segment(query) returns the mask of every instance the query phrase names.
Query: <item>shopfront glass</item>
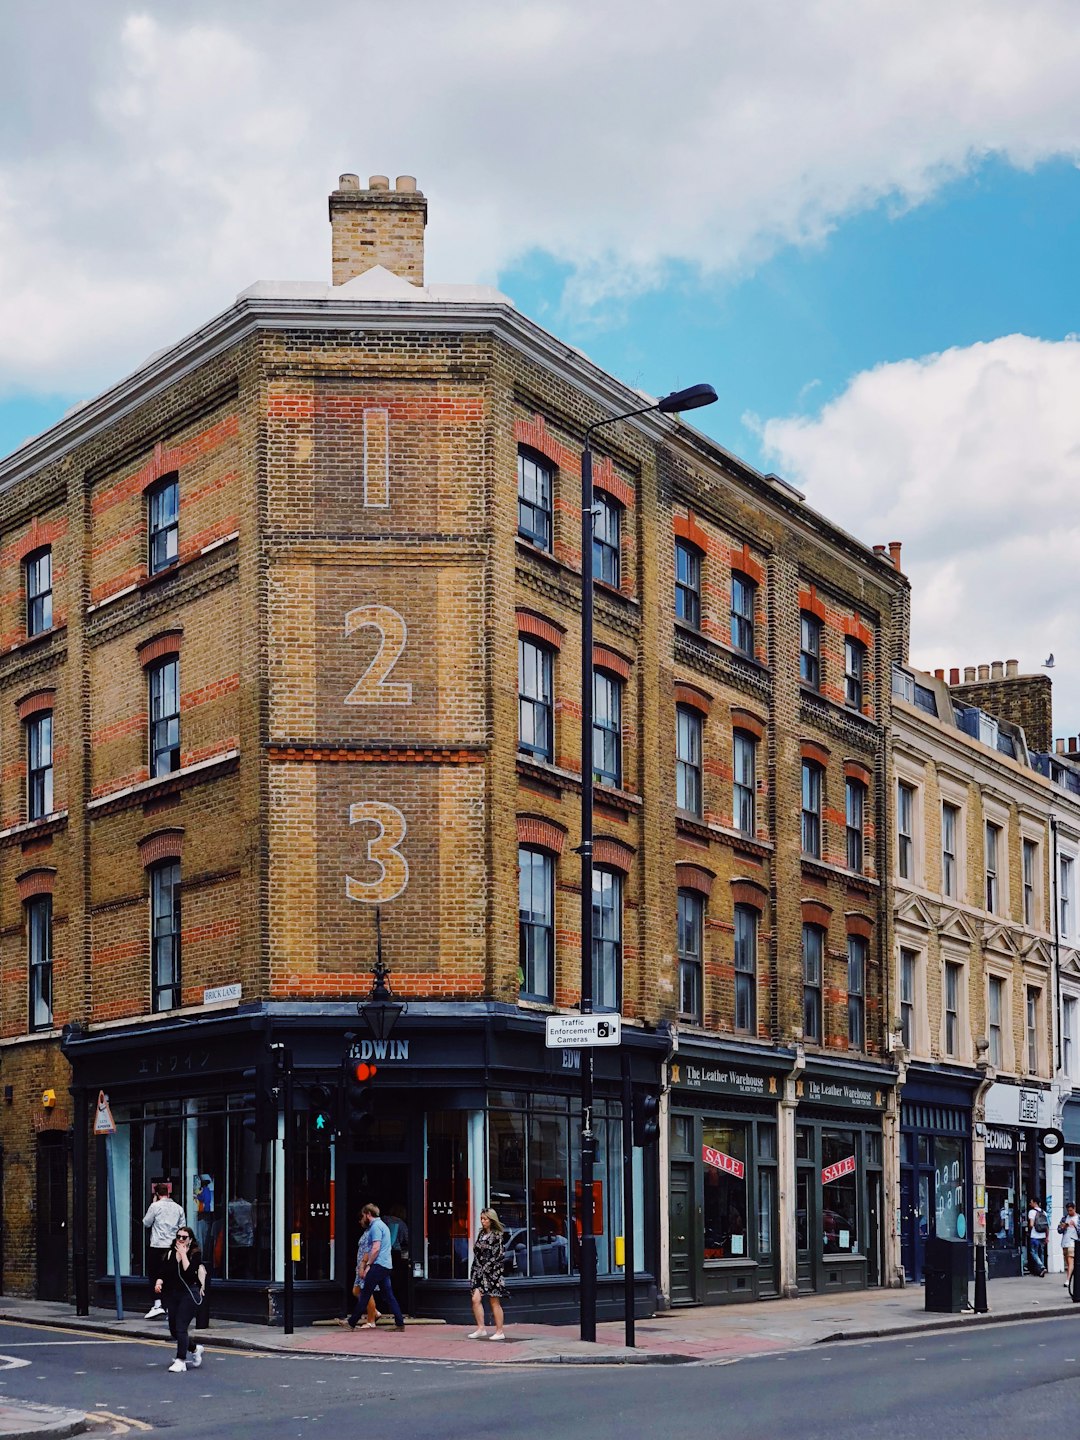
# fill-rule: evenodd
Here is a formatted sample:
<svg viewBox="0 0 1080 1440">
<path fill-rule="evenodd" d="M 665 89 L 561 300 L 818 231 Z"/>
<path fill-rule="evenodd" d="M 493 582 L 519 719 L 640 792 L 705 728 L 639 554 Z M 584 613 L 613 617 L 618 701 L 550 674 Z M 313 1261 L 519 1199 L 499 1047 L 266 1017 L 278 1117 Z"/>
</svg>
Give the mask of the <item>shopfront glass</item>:
<svg viewBox="0 0 1080 1440">
<path fill-rule="evenodd" d="M 211 1096 L 184 1100 L 150 1101 L 112 1107 L 117 1130 L 112 1142 L 119 1239 L 119 1267 L 121 1275 L 145 1275 L 148 1232 L 142 1223 L 156 1183 L 166 1183 L 196 1234 L 207 1266 L 215 1277 L 230 1279 L 271 1279 L 272 1246 L 272 1146 L 256 1143 L 237 1097 Z M 105 1222 L 105 1186 L 98 1187 L 102 1222 L 107 1237 L 109 1274 L 114 1263 L 110 1228 Z"/>
<path fill-rule="evenodd" d="M 937 1238 L 966 1239 L 968 1235 L 966 1204 L 965 1141 L 938 1136 L 934 1142 L 935 1225 Z"/>
<path fill-rule="evenodd" d="M 822 1234 L 824 1255 L 859 1253 L 858 1200 L 859 1179 L 857 1157 L 857 1135 L 854 1131 L 823 1129 L 821 1137 L 822 1187 Z"/>
<path fill-rule="evenodd" d="M 706 1261 L 733 1258 L 744 1258 L 748 1255 L 747 1226 L 748 1211 L 746 1169 L 748 1124 L 736 1122 L 705 1123 L 702 1129 L 703 1197 L 704 1257 Z"/>
<path fill-rule="evenodd" d="M 996 1251 L 1014 1251 L 1018 1248 L 1017 1181 L 1017 1163 L 1014 1155 L 986 1151 L 986 1156 L 987 1248 Z"/>
</svg>

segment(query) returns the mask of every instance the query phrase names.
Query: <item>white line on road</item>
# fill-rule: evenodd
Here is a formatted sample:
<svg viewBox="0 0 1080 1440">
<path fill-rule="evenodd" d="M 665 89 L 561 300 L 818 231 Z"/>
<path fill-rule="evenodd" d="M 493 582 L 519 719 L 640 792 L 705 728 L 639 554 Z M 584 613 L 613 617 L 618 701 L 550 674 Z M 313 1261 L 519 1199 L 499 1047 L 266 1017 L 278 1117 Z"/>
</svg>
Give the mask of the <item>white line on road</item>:
<svg viewBox="0 0 1080 1440">
<path fill-rule="evenodd" d="M 31 1360 L 2 1354 L 0 1357 L 0 1370 L 5 1370 L 30 1366 Z"/>
</svg>

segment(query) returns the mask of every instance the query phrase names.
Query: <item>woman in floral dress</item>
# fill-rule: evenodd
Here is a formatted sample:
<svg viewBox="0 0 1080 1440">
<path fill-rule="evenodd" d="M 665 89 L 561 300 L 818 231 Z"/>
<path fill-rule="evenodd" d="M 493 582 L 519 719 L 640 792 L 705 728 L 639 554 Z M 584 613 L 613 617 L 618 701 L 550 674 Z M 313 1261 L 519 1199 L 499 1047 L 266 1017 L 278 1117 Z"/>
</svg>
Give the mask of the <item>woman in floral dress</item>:
<svg viewBox="0 0 1080 1440">
<path fill-rule="evenodd" d="M 472 1288 L 471 1302 L 477 1329 L 470 1334 L 469 1339 L 489 1338 L 493 1341 L 505 1340 L 503 1311 L 501 1301 L 506 1293 L 504 1278 L 504 1228 L 494 1210 L 489 1208 L 481 1212 L 479 1233 L 474 1246 L 470 1276 Z M 489 1336 L 485 1327 L 484 1298 L 489 1301 L 495 1328 Z"/>
</svg>

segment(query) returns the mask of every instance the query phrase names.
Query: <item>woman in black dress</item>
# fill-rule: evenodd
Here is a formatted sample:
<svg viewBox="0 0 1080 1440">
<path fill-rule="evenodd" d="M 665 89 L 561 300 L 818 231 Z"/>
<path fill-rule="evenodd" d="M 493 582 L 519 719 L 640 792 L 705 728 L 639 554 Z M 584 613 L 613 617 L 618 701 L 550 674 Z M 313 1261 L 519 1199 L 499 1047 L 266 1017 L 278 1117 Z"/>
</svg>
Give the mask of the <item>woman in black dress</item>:
<svg viewBox="0 0 1080 1440">
<path fill-rule="evenodd" d="M 169 1332 L 177 1341 L 176 1357 L 168 1368 L 175 1373 L 185 1372 L 189 1366 L 196 1369 L 202 1364 L 203 1347 L 196 1343 L 189 1358 L 189 1327 L 202 1301 L 206 1273 L 199 1247 L 189 1226 L 181 1225 L 170 1248 L 165 1252 L 161 1277 L 155 1284 L 156 1293 L 163 1296 L 168 1318 Z"/>
<path fill-rule="evenodd" d="M 481 1212 L 479 1233 L 474 1246 L 470 1279 L 472 1287 L 471 1303 L 477 1329 L 469 1335 L 470 1339 L 490 1338 L 493 1342 L 505 1340 L 503 1311 L 501 1301 L 506 1293 L 504 1278 L 504 1228 L 494 1210 L 489 1208 Z M 495 1327 L 489 1338 L 485 1327 L 484 1298 L 489 1302 Z"/>
</svg>

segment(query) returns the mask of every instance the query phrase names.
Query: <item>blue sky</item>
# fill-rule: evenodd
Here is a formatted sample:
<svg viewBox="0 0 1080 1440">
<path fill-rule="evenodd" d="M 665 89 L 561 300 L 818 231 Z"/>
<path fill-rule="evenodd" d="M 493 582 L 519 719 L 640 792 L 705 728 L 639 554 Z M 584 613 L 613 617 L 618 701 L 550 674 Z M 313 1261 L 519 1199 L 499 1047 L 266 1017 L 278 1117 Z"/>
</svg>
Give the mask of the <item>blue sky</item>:
<svg viewBox="0 0 1080 1440">
<path fill-rule="evenodd" d="M 675 28 L 657 26 L 654 0 L 461 0 L 452 8 L 436 0 L 324 0 L 314 17 L 284 0 L 190 0 L 176 8 L 113 0 L 58 0 L 9 12 L 0 57 L 0 452 L 5 452 L 221 309 L 254 280 L 328 278 L 326 195 L 340 171 L 416 175 L 429 200 L 428 277 L 498 284 L 526 312 L 628 382 L 657 394 L 702 379 L 716 385 L 721 403 L 694 420 L 726 447 L 805 490 L 809 502 L 868 543 L 899 540 L 913 589 L 912 659 L 928 667 L 1017 658 L 1028 671 L 1053 650 L 1058 733 L 1080 731 L 1080 641 L 1074 639 L 1080 523 L 1080 89 L 1080 21 L 1074 0 L 814 0 L 712 0 Z M 362 36 L 364 84 L 355 83 Z"/>
</svg>

